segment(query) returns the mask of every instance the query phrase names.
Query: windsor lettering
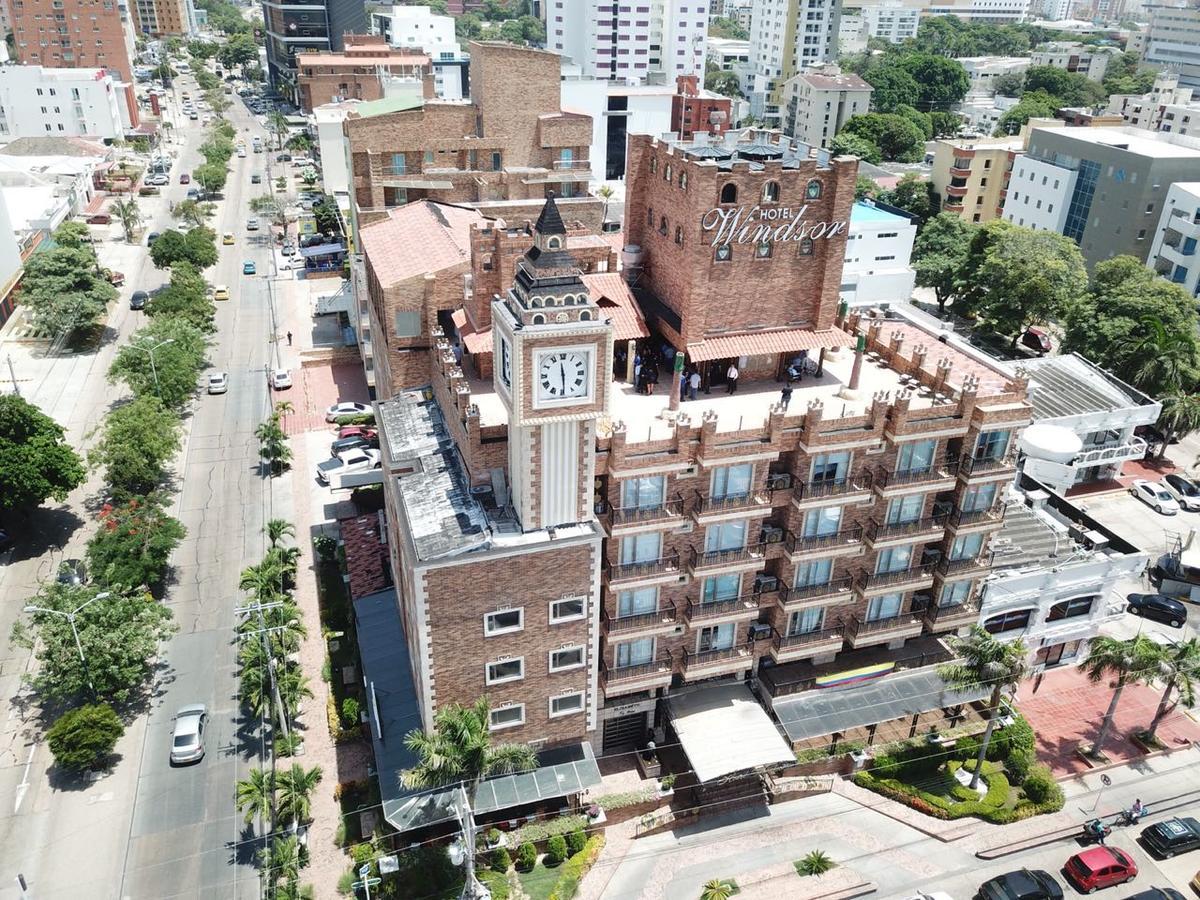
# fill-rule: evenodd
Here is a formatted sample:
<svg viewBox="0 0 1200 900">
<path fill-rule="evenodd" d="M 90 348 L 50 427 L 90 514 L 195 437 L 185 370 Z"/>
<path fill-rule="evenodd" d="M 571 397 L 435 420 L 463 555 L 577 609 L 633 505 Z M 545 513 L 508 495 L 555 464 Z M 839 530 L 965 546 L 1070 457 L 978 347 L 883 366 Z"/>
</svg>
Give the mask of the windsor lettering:
<svg viewBox="0 0 1200 900">
<path fill-rule="evenodd" d="M 716 246 L 733 243 L 744 244 L 814 240 L 836 236 L 846 230 L 847 222 L 803 221 L 808 208 L 807 204 L 797 210 L 788 207 L 760 206 L 710 209 L 701 220 L 704 231 L 716 231 L 711 245 Z"/>
</svg>

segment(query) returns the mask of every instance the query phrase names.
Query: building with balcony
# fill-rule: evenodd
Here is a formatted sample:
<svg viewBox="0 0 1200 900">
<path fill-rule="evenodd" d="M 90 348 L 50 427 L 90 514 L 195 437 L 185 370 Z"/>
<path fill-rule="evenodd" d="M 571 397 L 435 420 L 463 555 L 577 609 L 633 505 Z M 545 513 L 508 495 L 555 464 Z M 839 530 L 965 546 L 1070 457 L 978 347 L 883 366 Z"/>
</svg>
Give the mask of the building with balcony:
<svg viewBox="0 0 1200 900">
<path fill-rule="evenodd" d="M 395 4 L 372 13 L 373 30 L 393 48 L 422 52 L 429 57 L 434 77 L 434 92 L 437 97 L 449 100 L 460 99 L 469 96 L 469 58 L 463 51 L 457 39 L 452 16 L 434 15 L 430 7 Z"/>
<path fill-rule="evenodd" d="M 1186 86 L 1200 87 L 1200 10 L 1182 0 L 1165 0 L 1165 2 L 1148 2 L 1145 7 L 1150 19 L 1141 43 L 1141 57 L 1145 63 L 1179 73 L 1181 83 Z"/>
<path fill-rule="evenodd" d="M 422 80 L 432 75 L 431 58 L 418 49 L 392 49 L 381 37 L 373 35 L 347 35 L 343 52 L 300 52 L 295 55 L 297 92 L 301 111 L 311 113 L 321 105 L 349 100 L 377 101 L 384 96 L 384 84 L 389 77 Z M 433 84 L 431 80 L 423 93 L 427 97 L 433 95 Z"/>
<path fill-rule="evenodd" d="M 1008 138 L 949 139 L 935 141 L 931 180 L 941 203 L 940 211 L 954 214 L 974 223 L 985 222 L 1000 216 L 1005 202 L 1005 194 L 1013 165 L 1023 152 L 1023 140 L 1018 137 Z"/>
<path fill-rule="evenodd" d="M 0 140 L 7 141 L 23 137 L 51 138 L 82 137 L 109 141 L 123 139 L 129 125 L 123 87 L 111 74 L 102 69 L 49 69 L 34 65 L 0 67 Z"/>
<path fill-rule="evenodd" d="M 785 110 L 782 130 L 794 138 L 813 146 L 827 147 L 832 139 L 851 117 L 868 112 L 873 88 L 859 76 L 851 73 L 843 74 L 837 66 L 826 66 L 797 74 L 784 83 Z"/>
<path fill-rule="evenodd" d="M 866 37 L 882 39 L 895 44 L 899 44 L 910 38 L 916 37 L 921 11 L 896 0 L 882 0 L 882 2 L 864 3 L 861 7 L 861 16 L 866 32 Z"/>
<path fill-rule="evenodd" d="M 1200 182 L 1183 182 L 1170 185 L 1146 264 L 1159 274 L 1176 284 L 1180 284 L 1193 296 L 1200 296 L 1200 262 L 1196 254 L 1197 243 L 1200 238 Z"/>
<path fill-rule="evenodd" d="M 807 68 L 836 59 L 841 7 L 841 0 L 756 0 L 750 28 L 751 71 L 748 96 L 751 114 L 770 127 L 782 128 L 787 104 L 784 88 L 788 81 Z"/>
<path fill-rule="evenodd" d="M 477 42 L 470 45 L 472 74 L 469 102 L 427 99 L 420 105 L 399 109 L 385 101 L 361 105 L 344 120 L 355 220 L 363 224 L 385 217 L 389 209 L 422 199 L 475 206 L 489 216 L 535 220 L 544 198 L 552 194 L 561 199 L 569 219 L 584 219 L 598 231 L 604 204 L 587 195 L 588 182 L 594 178 L 587 152 L 593 140 L 592 117 L 563 110 L 560 101 L 560 60 L 554 53 L 495 42 Z"/>
<path fill-rule="evenodd" d="M 979 618 L 984 628 L 1001 638 L 1019 638 L 1026 644 L 1033 667 L 1048 667 L 1077 663 L 1086 657 L 1089 641 L 1098 634 L 1101 624 L 1124 613 L 1124 598 L 1117 593 L 1118 582 L 1139 578 L 1148 561 L 1149 555 L 1103 526 L 1061 496 L 1022 473 L 1007 502 L 1004 522 L 993 543 L 995 554 L 990 574 L 982 580 Z"/>
<path fill-rule="evenodd" d="M 1119 47 L 1086 45 L 1078 42 L 1052 41 L 1038 45 L 1030 55 L 1030 66 L 1051 66 L 1073 73 L 1083 74 L 1088 78 L 1097 82 L 1102 81 L 1109 65 L 1113 58 L 1120 55 L 1121 51 Z"/>
</svg>

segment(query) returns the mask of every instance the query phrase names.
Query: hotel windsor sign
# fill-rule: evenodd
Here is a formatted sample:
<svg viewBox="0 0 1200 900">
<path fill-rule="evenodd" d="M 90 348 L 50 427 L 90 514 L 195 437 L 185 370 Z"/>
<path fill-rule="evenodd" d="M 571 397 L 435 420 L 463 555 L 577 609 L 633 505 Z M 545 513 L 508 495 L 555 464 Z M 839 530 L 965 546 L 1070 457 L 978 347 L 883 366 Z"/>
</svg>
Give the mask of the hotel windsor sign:
<svg viewBox="0 0 1200 900">
<path fill-rule="evenodd" d="M 756 205 L 730 208 L 712 208 L 704 215 L 701 223 L 704 231 L 715 232 L 712 243 L 714 247 L 732 244 L 758 244 L 784 242 L 801 242 L 833 237 L 847 230 L 847 222 L 805 221 L 808 204 L 798 208 Z"/>
</svg>

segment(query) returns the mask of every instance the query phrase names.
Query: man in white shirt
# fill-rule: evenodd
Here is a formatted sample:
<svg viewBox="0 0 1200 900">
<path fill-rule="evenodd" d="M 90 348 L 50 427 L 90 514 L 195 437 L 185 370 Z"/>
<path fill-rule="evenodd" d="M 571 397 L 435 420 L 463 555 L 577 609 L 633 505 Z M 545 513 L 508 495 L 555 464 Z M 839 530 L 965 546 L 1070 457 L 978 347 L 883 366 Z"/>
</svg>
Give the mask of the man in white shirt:
<svg viewBox="0 0 1200 900">
<path fill-rule="evenodd" d="M 732 394 L 736 392 L 739 373 L 735 363 L 731 363 L 726 373 L 727 385 L 727 393 Z"/>
<path fill-rule="evenodd" d="M 701 383 L 701 378 L 698 369 L 692 371 L 688 379 L 689 400 L 697 400 L 697 393 Z"/>
</svg>

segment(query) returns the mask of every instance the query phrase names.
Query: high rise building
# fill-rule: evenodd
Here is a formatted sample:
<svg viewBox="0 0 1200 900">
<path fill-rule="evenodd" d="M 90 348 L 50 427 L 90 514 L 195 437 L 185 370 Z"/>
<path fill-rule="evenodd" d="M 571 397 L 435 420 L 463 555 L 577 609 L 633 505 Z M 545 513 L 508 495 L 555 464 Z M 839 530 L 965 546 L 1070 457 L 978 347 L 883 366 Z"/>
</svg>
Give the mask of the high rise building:
<svg viewBox="0 0 1200 900">
<path fill-rule="evenodd" d="M 751 25 L 751 54 L 753 69 L 750 95 L 751 115 L 763 121 L 770 127 L 782 127 L 785 99 L 783 93 L 785 83 L 806 67 L 832 60 L 836 57 L 840 18 L 841 0 L 755 0 Z"/>
<path fill-rule="evenodd" d="M 568 57 L 579 66 L 583 76 L 631 83 L 673 84 L 678 75 L 704 75 L 709 0 L 639 0 L 629 5 L 618 5 L 616 0 L 545 0 L 547 47 Z"/>
<path fill-rule="evenodd" d="M 1181 285 L 1193 296 L 1200 296 L 1200 259 L 1195 251 L 1200 240 L 1200 182 L 1179 182 L 1170 186 L 1147 261 L 1148 266 L 1173 282 Z"/>
<path fill-rule="evenodd" d="M 1147 4 L 1146 11 L 1149 16 L 1149 23 L 1142 44 L 1142 58 L 1145 63 L 1166 68 L 1179 73 L 1181 85 L 1200 88 L 1200 9 L 1193 4 L 1177 0 L 1176 2 Z"/>
<path fill-rule="evenodd" d="M 782 131 L 812 146 L 826 147 L 850 117 L 868 112 L 873 88 L 859 76 L 851 73 L 842 73 L 838 67 L 830 66 L 799 73 L 785 83 L 783 93 L 786 102 Z"/>
<path fill-rule="evenodd" d="M 278 0 L 263 0 L 268 72 L 272 86 L 294 102 L 298 99 L 295 56 L 301 52 L 342 51 L 345 45 L 344 35 L 348 33 L 367 33 L 368 23 L 363 0 L 317 0 L 301 5 Z"/>
<path fill-rule="evenodd" d="M 138 29 L 141 34 L 156 38 L 164 36 L 179 36 L 193 34 L 197 29 L 193 0 L 137 0 L 135 5 L 138 21 Z"/>
</svg>

